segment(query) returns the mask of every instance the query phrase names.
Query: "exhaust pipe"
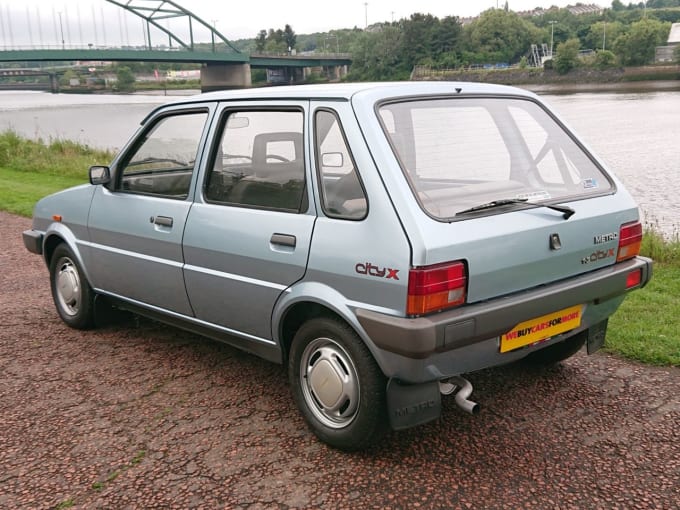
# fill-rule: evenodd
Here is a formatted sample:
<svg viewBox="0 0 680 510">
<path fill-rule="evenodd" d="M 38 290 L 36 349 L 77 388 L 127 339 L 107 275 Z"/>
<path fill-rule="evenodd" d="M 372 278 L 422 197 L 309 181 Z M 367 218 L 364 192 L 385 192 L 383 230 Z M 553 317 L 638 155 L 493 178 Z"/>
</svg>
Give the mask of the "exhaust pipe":
<svg viewBox="0 0 680 510">
<path fill-rule="evenodd" d="M 459 388 L 455 396 L 455 402 L 460 408 L 470 414 L 476 414 L 481 410 L 478 403 L 468 400 L 473 390 L 472 384 L 467 380 L 460 376 L 456 376 L 444 381 L 439 381 L 440 391 L 443 395 L 450 395 L 458 388 Z"/>
</svg>

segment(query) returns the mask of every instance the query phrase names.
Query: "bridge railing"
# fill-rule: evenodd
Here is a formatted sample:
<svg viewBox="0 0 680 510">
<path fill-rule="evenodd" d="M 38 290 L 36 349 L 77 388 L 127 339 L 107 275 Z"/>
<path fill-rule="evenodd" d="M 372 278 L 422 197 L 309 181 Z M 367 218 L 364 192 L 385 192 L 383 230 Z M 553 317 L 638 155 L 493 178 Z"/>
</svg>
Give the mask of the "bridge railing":
<svg viewBox="0 0 680 510">
<path fill-rule="evenodd" d="M 166 51 L 170 52 L 183 51 L 187 49 L 174 46 L 160 45 L 149 47 L 144 45 L 130 46 L 97 45 L 93 44 L 54 44 L 48 45 L 0 45 L 0 51 L 12 51 L 67 50 L 114 50 L 137 51 Z M 199 46 L 192 51 L 197 52 L 212 52 L 211 48 L 203 48 Z"/>
<path fill-rule="evenodd" d="M 249 56 L 259 58 L 286 58 L 293 57 L 301 59 L 307 58 L 312 59 L 318 59 L 322 57 L 325 59 L 351 59 L 352 54 L 350 53 L 315 52 L 299 52 L 295 53 L 283 52 L 252 52 Z"/>
</svg>

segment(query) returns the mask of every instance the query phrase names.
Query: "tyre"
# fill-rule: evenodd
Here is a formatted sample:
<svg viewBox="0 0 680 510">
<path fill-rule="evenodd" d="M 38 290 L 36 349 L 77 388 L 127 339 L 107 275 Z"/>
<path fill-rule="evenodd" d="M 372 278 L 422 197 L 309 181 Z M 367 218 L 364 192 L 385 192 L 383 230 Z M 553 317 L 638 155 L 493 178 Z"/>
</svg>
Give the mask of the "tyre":
<svg viewBox="0 0 680 510">
<path fill-rule="evenodd" d="M 588 335 L 588 329 L 563 341 L 537 351 L 529 355 L 523 360 L 529 364 L 535 366 L 547 366 L 555 364 L 567 359 L 577 353 L 583 347 Z"/>
<path fill-rule="evenodd" d="M 52 296 L 58 313 L 63 321 L 69 326 L 76 329 L 90 329 L 94 324 L 94 293 L 72 251 L 67 245 L 62 243 L 55 248 L 50 265 L 50 279 Z"/>
<path fill-rule="evenodd" d="M 376 443 L 386 430 L 387 424 L 385 392 L 386 380 L 370 352 L 351 327 L 339 319 L 322 317 L 310 320 L 303 324 L 294 337 L 290 352 L 288 372 L 294 400 L 309 426 L 319 439 L 333 447 L 347 451 L 360 450 Z"/>
</svg>

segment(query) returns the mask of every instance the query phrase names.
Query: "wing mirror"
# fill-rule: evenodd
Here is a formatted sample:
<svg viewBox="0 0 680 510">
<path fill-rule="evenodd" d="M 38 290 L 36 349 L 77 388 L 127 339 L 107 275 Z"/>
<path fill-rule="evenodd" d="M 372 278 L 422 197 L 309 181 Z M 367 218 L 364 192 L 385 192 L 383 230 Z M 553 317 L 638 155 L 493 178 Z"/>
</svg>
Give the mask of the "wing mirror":
<svg viewBox="0 0 680 510">
<path fill-rule="evenodd" d="M 89 180 L 92 185 L 106 185 L 111 181 L 110 170 L 108 166 L 93 166 L 89 168 Z"/>
</svg>

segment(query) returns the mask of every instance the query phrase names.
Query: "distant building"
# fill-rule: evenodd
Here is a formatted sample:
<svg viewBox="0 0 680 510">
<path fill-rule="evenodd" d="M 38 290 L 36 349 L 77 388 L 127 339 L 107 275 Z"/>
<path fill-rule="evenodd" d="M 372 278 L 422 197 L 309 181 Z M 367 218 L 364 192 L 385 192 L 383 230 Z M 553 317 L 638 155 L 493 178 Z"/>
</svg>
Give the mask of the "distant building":
<svg viewBox="0 0 680 510">
<path fill-rule="evenodd" d="M 656 49 L 655 62 L 674 62 L 674 53 L 675 49 L 680 43 L 680 23 L 674 23 L 671 27 L 666 46 L 658 46 Z"/>
<path fill-rule="evenodd" d="M 574 6 L 567 6 L 566 9 L 570 12 L 575 15 L 596 14 L 600 14 L 603 12 L 603 8 L 595 4 L 590 4 L 586 5 L 580 3 Z"/>
<path fill-rule="evenodd" d="M 585 4 L 577 3 L 575 6 L 569 5 L 564 8 L 574 15 L 597 14 L 601 14 L 604 10 L 601 6 L 594 4 Z M 537 8 L 536 9 L 525 11 L 518 11 L 517 14 L 524 17 L 531 17 L 540 16 L 548 13 L 551 9 Z"/>
</svg>

